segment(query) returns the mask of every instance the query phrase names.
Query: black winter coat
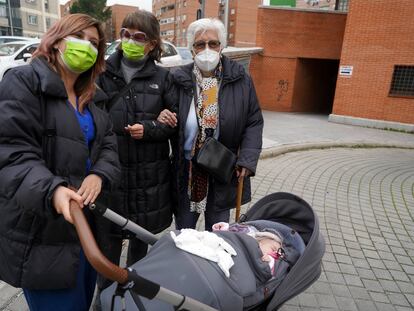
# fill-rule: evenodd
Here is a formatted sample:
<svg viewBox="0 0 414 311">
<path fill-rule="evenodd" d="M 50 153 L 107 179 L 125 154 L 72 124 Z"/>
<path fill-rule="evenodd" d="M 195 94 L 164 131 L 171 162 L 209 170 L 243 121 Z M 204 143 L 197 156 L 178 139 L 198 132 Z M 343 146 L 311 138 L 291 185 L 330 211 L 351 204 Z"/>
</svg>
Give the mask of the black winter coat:
<svg viewBox="0 0 414 311">
<path fill-rule="evenodd" d="M 114 126 L 114 131 L 117 137 L 122 173 L 121 185 L 107 196 L 107 201 L 102 203 L 154 233 L 159 232 L 170 226 L 172 219 L 171 192 L 171 164 L 169 142 L 169 138 L 175 134 L 176 130 L 157 121 L 157 117 L 163 109 L 176 110 L 176 94 L 170 73 L 165 69 L 156 65 L 151 59 L 147 60 L 143 68 L 133 76 L 128 86 L 128 91 L 119 97 L 120 91 L 126 86 L 121 67 L 122 51 L 118 51 L 108 59 L 106 72 L 99 77 L 98 84 L 108 97 L 108 101 L 100 105 L 109 112 Z M 129 133 L 124 130 L 124 126 L 131 125 L 138 123 L 144 125 L 144 137 L 138 140 L 131 137 Z"/>
<path fill-rule="evenodd" d="M 43 58 L 35 58 L 30 64 L 13 69 L 6 75 L 0 85 L 0 279 L 14 286 L 32 289 L 53 289 L 75 287 L 79 260 L 80 246 L 77 235 L 72 225 L 64 220 L 63 216 L 56 213 L 51 203 L 52 195 L 58 185 L 70 185 L 78 188 L 85 177 L 87 157 L 91 159 L 91 172 L 101 176 L 108 187 L 119 178 L 120 171 L 115 138 L 111 130 L 111 124 L 107 115 L 91 103 L 87 105 L 93 116 L 96 132 L 90 152 L 73 108 L 67 101 L 67 97 L 63 82 Z M 49 137 L 42 137 L 45 129 Z"/>
<path fill-rule="evenodd" d="M 219 136 L 218 140 L 238 156 L 236 165 L 249 169 L 254 176 L 262 145 L 263 119 L 252 80 L 241 65 L 223 55 L 221 59 L 223 68 L 222 78 L 220 84 L 218 97 L 219 113 Z M 184 130 L 190 107 L 194 98 L 195 78 L 192 72 L 194 64 L 189 64 L 174 72 L 174 80 L 177 86 L 179 94 L 179 128 L 178 139 L 173 145 L 174 161 L 176 176 L 175 183 L 178 194 L 185 193 L 185 183 L 183 179 L 184 159 Z M 237 181 L 235 172 L 230 183 L 225 184 L 210 178 L 209 191 L 214 191 L 215 207 L 219 210 L 224 210 L 234 208 L 236 203 Z M 244 182 L 242 204 L 248 203 L 251 199 L 250 179 L 248 176 Z M 177 208 L 190 208 L 179 203 Z M 178 202 L 183 202 L 182 198 L 178 198 Z"/>
</svg>

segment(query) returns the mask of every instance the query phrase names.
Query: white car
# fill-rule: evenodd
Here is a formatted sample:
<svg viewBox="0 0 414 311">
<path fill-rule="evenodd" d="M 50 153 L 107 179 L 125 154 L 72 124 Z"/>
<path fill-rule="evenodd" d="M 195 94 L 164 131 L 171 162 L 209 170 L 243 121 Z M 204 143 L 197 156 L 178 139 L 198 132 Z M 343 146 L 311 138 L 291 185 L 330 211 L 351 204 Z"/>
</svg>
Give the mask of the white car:
<svg viewBox="0 0 414 311">
<path fill-rule="evenodd" d="M 163 40 L 163 47 L 162 45 L 163 51 L 161 57 L 161 62 L 156 64 L 165 67 L 173 67 L 182 65 L 182 58 L 178 52 L 175 46 L 171 43 Z M 105 55 L 105 59 L 106 59 L 117 50 L 117 48 L 121 41 L 122 40 L 118 39 L 110 44 L 106 50 Z"/>
<path fill-rule="evenodd" d="M 2 80 L 6 72 L 12 68 L 22 65 L 27 64 L 31 58 L 32 54 L 36 49 L 40 42 L 39 39 L 35 41 L 19 41 L 7 43 L 0 44 L 0 80 Z"/>
<path fill-rule="evenodd" d="M 0 44 L 11 42 L 22 41 L 32 41 L 35 39 L 33 38 L 18 36 L 0 36 Z"/>
</svg>

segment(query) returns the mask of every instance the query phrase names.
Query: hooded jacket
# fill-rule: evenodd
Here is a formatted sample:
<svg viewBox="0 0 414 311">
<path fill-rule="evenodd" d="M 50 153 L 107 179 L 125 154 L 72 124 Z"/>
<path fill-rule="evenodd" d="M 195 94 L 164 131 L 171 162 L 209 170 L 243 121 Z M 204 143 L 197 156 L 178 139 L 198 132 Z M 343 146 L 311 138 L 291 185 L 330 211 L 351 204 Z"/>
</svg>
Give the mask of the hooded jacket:
<svg viewBox="0 0 414 311">
<path fill-rule="evenodd" d="M 106 72 L 99 77 L 98 84 L 107 95 L 108 100 L 99 104 L 103 109 L 107 110 L 114 124 L 114 131 L 117 137 L 122 173 L 122 180 L 119 186 L 107 195 L 107 201 L 102 203 L 148 230 L 154 233 L 159 232 L 170 226 L 172 219 L 171 192 L 171 165 L 169 139 L 175 134 L 176 130 L 157 121 L 157 117 L 164 108 L 175 111 L 177 102 L 175 90 L 170 73 L 165 69 L 156 65 L 153 60 L 147 59 L 142 69 L 134 74 L 129 84 L 126 84 L 121 67 L 122 51 L 117 51 L 108 59 Z M 132 124 L 141 123 L 144 127 L 144 135 L 142 139 L 135 139 L 123 128 Z"/>
<path fill-rule="evenodd" d="M 63 82 L 56 72 L 51 69 L 44 58 L 35 58 L 30 64 L 13 69 L 5 76 L 0 85 L 0 279 L 16 287 L 32 289 L 55 289 L 75 287 L 79 261 L 80 245 L 73 225 L 65 221 L 62 215 L 56 213 L 51 202 L 54 191 L 60 184 L 78 188 L 85 177 L 87 157 L 91 160 L 90 172 L 102 176 L 105 186 L 111 187 L 117 181 L 120 171 L 115 137 L 111 130 L 109 117 L 92 103 L 87 104 L 95 122 L 95 138 L 89 151 L 87 144 L 73 108 L 67 100 L 67 95 Z"/>
<path fill-rule="evenodd" d="M 236 166 L 244 167 L 250 170 L 254 176 L 262 145 L 263 118 L 252 80 L 241 65 L 223 55 L 221 59 L 223 69 L 218 95 L 219 119 L 219 141 L 237 155 Z M 176 176 L 175 181 L 176 193 L 181 194 L 186 183 L 183 179 L 184 161 L 184 130 L 190 107 L 193 103 L 195 84 L 195 78 L 192 72 L 194 64 L 189 64 L 174 72 L 174 80 L 177 86 L 179 97 L 179 131 L 177 139 L 173 145 L 174 160 Z M 210 178 L 209 191 L 214 191 L 215 207 L 219 210 L 224 210 L 234 208 L 236 203 L 237 178 L 234 172 L 230 183 L 226 184 Z M 242 204 L 246 203 L 251 200 L 250 177 L 247 177 L 244 182 Z M 178 208 L 190 208 L 181 206 L 182 199 L 178 197 Z"/>
</svg>

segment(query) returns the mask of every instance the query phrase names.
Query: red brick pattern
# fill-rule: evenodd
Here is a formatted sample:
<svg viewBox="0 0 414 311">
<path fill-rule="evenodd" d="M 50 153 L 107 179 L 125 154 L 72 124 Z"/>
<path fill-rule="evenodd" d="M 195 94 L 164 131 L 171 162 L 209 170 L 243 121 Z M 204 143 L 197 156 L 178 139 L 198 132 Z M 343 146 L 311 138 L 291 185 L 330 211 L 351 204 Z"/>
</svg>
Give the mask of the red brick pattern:
<svg viewBox="0 0 414 311">
<path fill-rule="evenodd" d="M 257 55 L 252 58 L 250 69 L 257 91 L 262 108 L 279 111 L 309 111 L 305 101 L 293 100 L 307 97 L 306 93 L 294 97 L 294 92 L 313 92 L 300 86 L 295 90 L 295 84 L 297 77 L 297 68 L 300 58 L 317 59 L 338 60 L 340 56 L 346 18 L 347 14 L 293 10 L 263 7 L 258 9 L 256 45 L 264 48 L 263 55 Z M 303 81 L 302 77 L 297 81 Z"/>
<path fill-rule="evenodd" d="M 414 65 L 414 0 L 391 1 L 387 0 L 377 0 L 375 1 L 350 1 L 349 13 L 347 20 L 340 65 L 353 65 L 353 75 L 349 78 L 338 76 L 333 112 L 334 114 L 414 124 L 414 98 L 392 97 L 388 96 L 394 65 Z"/>
</svg>

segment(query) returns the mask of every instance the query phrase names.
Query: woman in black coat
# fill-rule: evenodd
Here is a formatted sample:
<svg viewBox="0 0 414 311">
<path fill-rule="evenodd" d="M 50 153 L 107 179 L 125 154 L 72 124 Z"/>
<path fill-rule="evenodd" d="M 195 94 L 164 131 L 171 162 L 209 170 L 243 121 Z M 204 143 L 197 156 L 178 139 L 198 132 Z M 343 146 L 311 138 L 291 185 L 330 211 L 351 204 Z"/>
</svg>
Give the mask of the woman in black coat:
<svg viewBox="0 0 414 311">
<path fill-rule="evenodd" d="M 170 226 L 172 219 L 171 194 L 171 165 L 169 145 L 169 139 L 176 132 L 175 128 L 158 122 L 157 118 L 162 110 L 167 108 L 173 111 L 176 109 L 176 95 L 170 72 L 154 63 L 161 58 L 161 42 L 158 22 L 155 16 L 149 12 L 139 10 L 127 15 L 122 24 L 120 49 L 108 59 L 106 72 L 99 77 L 98 84 L 107 95 L 109 99 L 102 105 L 109 113 L 114 125 L 114 131 L 118 139 L 119 153 L 122 170 L 122 181 L 118 188 L 104 195 L 100 202 L 105 205 L 142 226 L 153 233 L 158 233 Z M 109 223 L 99 229 L 98 242 L 105 255 L 115 263 L 119 262 L 123 237 L 117 228 Z M 147 245 L 134 237 L 130 237 L 127 261 L 129 266 L 144 257 L 147 251 Z M 98 281 L 99 288 L 103 289 L 109 283 Z"/>
<path fill-rule="evenodd" d="M 192 51 L 194 58 L 194 64 L 189 64 L 174 72 L 174 77 L 179 93 L 179 111 L 178 116 L 179 131 L 176 143 L 173 145 L 178 198 L 178 202 L 175 214 L 176 229 L 187 228 L 195 228 L 199 215 L 204 212 L 206 230 L 211 230 L 213 224 L 220 221 L 228 222 L 231 208 L 235 208 L 237 183 L 238 178 L 245 178 L 242 201 L 243 204 L 250 201 L 250 176 L 254 175 L 262 144 L 263 119 L 252 80 L 241 65 L 220 54 L 226 43 L 226 35 L 223 23 L 219 20 L 206 18 L 195 21 L 187 29 L 187 42 Z M 223 183 L 198 168 L 191 160 L 200 149 L 208 137 L 213 137 L 237 155 L 235 171 L 230 183 Z M 160 121 L 173 126 L 176 122 L 175 114 L 165 109 L 159 116 Z"/>
<path fill-rule="evenodd" d="M 85 14 L 74 14 L 61 19 L 45 34 L 30 64 L 15 68 L 6 74 L 0 85 L 0 279 L 16 287 L 22 287 L 30 310 L 88 310 L 93 297 L 96 280 L 96 273 L 86 260 L 81 248 L 69 211 L 69 202 L 74 199 L 81 207 L 95 201 L 103 186 L 111 187 L 120 175 L 116 143 L 108 116 L 91 102 L 95 92 L 95 78 L 104 68 L 105 39 L 100 23 Z M 88 218 L 92 221 L 91 215 L 85 210 Z"/>
</svg>

